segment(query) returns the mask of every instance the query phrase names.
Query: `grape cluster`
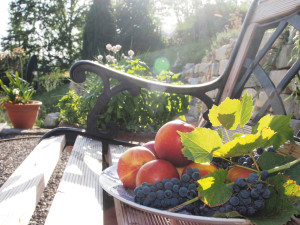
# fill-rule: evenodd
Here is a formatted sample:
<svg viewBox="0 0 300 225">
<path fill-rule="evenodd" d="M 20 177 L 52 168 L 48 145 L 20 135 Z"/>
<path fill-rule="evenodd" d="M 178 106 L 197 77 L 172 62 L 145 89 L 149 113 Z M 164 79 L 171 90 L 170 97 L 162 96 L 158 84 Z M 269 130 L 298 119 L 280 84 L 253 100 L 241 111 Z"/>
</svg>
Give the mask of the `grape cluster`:
<svg viewBox="0 0 300 225">
<path fill-rule="evenodd" d="M 134 189 L 135 196 L 134 201 L 142 205 L 147 206 L 154 208 L 161 209 L 167 209 L 172 208 L 189 200 L 197 197 L 197 188 L 199 183 L 195 182 L 201 178 L 200 174 L 199 169 L 195 168 L 188 168 L 184 174 L 182 175 L 181 179 L 175 178 L 170 179 L 166 178 L 162 181 L 157 181 L 154 185 L 150 183 L 144 183 Z"/>
<path fill-rule="evenodd" d="M 231 164 L 230 162 L 226 160 L 221 158 L 213 157 L 212 162 L 210 162 L 220 169 L 225 169 L 231 166 L 232 166 L 232 162 Z"/>
<path fill-rule="evenodd" d="M 218 211 L 224 213 L 233 211 L 237 211 L 239 213 L 244 216 L 253 216 L 255 213 L 264 209 L 265 199 L 270 198 L 271 191 L 266 187 L 265 182 L 269 175 L 267 171 L 262 171 L 260 179 L 256 173 L 252 173 L 249 175 L 247 180 L 243 178 L 237 178 L 232 186 L 231 186 L 233 190 L 233 194 L 228 202 L 223 205 L 219 207 Z"/>
</svg>

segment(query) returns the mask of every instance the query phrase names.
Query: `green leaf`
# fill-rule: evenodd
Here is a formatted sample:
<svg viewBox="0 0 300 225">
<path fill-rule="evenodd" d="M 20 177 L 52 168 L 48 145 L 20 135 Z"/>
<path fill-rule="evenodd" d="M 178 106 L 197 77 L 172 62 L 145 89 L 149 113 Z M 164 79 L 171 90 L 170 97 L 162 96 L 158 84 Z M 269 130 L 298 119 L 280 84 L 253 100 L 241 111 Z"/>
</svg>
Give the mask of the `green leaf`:
<svg viewBox="0 0 300 225">
<path fill-rule="evenodd" d="M 290 220 L 292 215 L 293 215 L 297 212 L 294 204 L 295 204 L 296 197 L 291 195 L 287 187 L 290 185 L 285 177 L 285 176 L 279 174 L 268 179 L 270 184 L 269 188 L 271 192 L 271 197 L 265 201 L 265 205 L 264 210 L 254 217 L 250 218 L 251 222 L 258 225 L 279 225 L 286 224 Z"/>
<path fill-rule="evenodd" d="M 234 157 L 239 156 L 250 153 L 253 150 L 259 147 L 264 143 L 270 139 L 274 134 L 274 131 L 268 128 L 264 128 L 260 133 L 254 134 L 248 134 L 238 137 L 237 137 L 233 140 L 223 145 L 217 150 L 213 152 L 213 156 L 216 157 Z"/>
<path fill-rule="evenodd" d="M 225 128 L 229 130 L 235 130 L 240 121 L 240 119 L 241 101 L 237 99 L 229 99 L 228 97 L 218 106 L 214 105 L 210 110 L 208 115 L 209 119 L 213 126 L 218 126 L 222 125 Z"/>
<path fill-rule="evenodd" d="M 274 149 L 278 149 L 281 144 L 284 143 L 289 140 L 289 141 L 294 142 L 293 135 L 293 129 L 289 126 L 291 119 L 292 115 L 267 115 L 263 117 L 262 117 L 254 127 L 252 127 L 252 133 L 254 134 L 261 131 L 264 127 L 269 127 L 277 133 L 267 142 L 263 145 L 260 147 L 265 147 L 273 145 Z"/>
<path fill-rule="evenodd" d="M 249 94 L 245 93 L 242 98 L 241 107 L 240 122 L 240 126 L 243 127 L 244 127 L 245 124 L 247 124 L 251 117 L 253 108 L 254 108 L 252 99 L 252 95 L 247 95 Z"/>
<path fill-rule="evenodd" d="M 262 170 L 269 170 L 274 168 L 285 164 L 291 162 L 295 160 L 296 159 L 290 156 L 283 156 L 275 153 L 269 152 L 264 152 L 260 157 L 258 161 L 258 163 Z M 300 177 L 299 173 L 300 169 L 300 163 L 297 163 L 288 169 L 284 171 L 283 171 L 285 175 L 290 177 L 290 179 L 295 180 L 297 184 L 299 184 L 300 186 Z"/>
<path fill-rule="evenodd" d="M 220 169 L 215 171 L 215 172 L 211 174 L 211 173 L 205 177 L 199 180 L 198 181 L 199 184 L 198 189 L 200 197 L 200 198 L 203 202 L 211 207 L 217 206 L 223 204 L 229 200 L 232 194 L 232 188 L 228 187 L 225 183 L 226 177 L 228 172 L 222 169 Z"/>
<path fill-rule="evenodd" d="M 207 128 L 196 128 L 195 130 L 189 133 L 187 133 L 177 132 L 180 133 L 182 145 L 185 147 L 182 149 L 184 157 L 185 156 L 191 160 L 198 163 L 211 162 L 212 158 L 212 153 L 215 149 L 219 148 L 222 144 L 222 140 L 219 135 L 218 132 Z"/>
</svg>

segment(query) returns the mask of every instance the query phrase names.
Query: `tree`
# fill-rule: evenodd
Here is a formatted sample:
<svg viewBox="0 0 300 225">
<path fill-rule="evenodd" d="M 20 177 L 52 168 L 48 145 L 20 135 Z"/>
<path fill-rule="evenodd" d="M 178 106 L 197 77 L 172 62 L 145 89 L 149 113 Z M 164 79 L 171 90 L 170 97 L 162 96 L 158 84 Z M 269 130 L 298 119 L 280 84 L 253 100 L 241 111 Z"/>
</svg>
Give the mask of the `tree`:
<svg viewBox="0 0 300 225">
<path fill-rule="evenodd" d="M 125 51 L 131 49 L 139 53 L 160 48 L 162 44 L 159 27 L 155 24 L 152 18 L 150 11 L 150 0 L 122 0 L 116 7 L 116 19 L 118 36 L 117 41 L 122 46 Z"/>
<path fill-rule="evenodd" d="M 80 51 L 82 43 L 82 34 L 84 23 L 84 19 L 87 12 L 87 5 L 81 4 L 79 0 L 59 0 L 55 1 L 51 0 L 13 0 L 10 4 L 10 27 L 8 31 L 8 36 L 4 38 L 3 45 L 3 49 L 12 49 L 16 47 L 20 47 L 24 49 L 28 55 L 36 54 L 42 66 L 41 70 L 46 73 L 56 70 L 58 66 L 62 70 L 70 69 L 69 68 L 80 55 Z"/>
<path fill-rule="evenodd" d="M 114 44 L 116 33 L 115 21 L 112 14 L 111 5 L 110 0 L 94 0 L 87 15 L 85 25 L 83 36 L 83 47 L 81 53 L 82 59 L 94 59 L 96 55 L 102 54 L 100 55 L 105 55 L 105 48 L 106 44 L 111 43 L 109 44 Z"/>
</svg>

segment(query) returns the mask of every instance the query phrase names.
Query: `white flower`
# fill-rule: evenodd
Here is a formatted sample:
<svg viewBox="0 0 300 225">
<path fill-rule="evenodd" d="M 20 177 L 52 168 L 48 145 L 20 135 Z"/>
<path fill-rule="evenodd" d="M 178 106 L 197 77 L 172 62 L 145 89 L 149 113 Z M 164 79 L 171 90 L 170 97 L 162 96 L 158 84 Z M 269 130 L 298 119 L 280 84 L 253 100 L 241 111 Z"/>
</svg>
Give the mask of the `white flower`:
<svg viewBox="0 0 300 225">
<path fill-rule="evenodd" d="M 108 55 L 106 56 L 107 62 L 110 62 L 115 63 L 116 60 L 114 56 Z"/>
<path fill-rule="evenodd" d="M 123 47 L 120 45 L 115 45 L 117 46 L 113 46 L 111 51 L 115 53 L 115 54 L 120 51 L 120 49 Z"/>
<path fill-rule="evenodd" d="M 117 59 L 114 58 L 112 61 L 113 64 L 116 64 L 117 63 Z"/>
<path fill-rule="evenodd" d="M 13 93 L 17 95 L 18 95 L 20 91 L 18 90 L 20 89 L 13 89 Z"/>
<path fill-rule="evenodd" d="M 97 59 L 99 60 L 97 61 L 102 61 L 103 57 L 102 55 L 98 55 Z"/>
<path fill-rule="evenodd" d="M 128 54 L 130 57 L 131 59 L 133 57 L 134 53 L 134 51 L 133 50 L 129 50 L 128 53 Z"/>
<path fill-rule="evenodd" d="M 110 51 L 112 50 L 112 45 L 111 44 L 107 44 L 106 47 L 107 50 Z"/>
</svg>

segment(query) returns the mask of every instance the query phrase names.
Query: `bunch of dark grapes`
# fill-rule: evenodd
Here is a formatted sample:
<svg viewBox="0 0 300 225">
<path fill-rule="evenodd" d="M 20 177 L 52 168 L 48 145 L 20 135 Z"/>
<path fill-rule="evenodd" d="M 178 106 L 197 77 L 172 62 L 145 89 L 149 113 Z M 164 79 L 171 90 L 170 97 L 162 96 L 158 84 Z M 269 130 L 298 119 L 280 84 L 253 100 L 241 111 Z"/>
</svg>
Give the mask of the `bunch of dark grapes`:
<svg viewBox="0 0 300 225">
<path fill-rule="evenodd" d="M 212 162 L 210 162 L 220 169 L 225 169 L 231 166 L 233 166 L 231 165 L 233 164 L 228 161 L 221 158 L 213 157 Z"/>
<path fill-rule="evenodd" d="M 267 186 L 265 181 L 266 181 L 269 175 L 267 171 L 262 171 L 260 179 L 256 173 L 252 173 L 249 175 L 247 180 L 243 178 L 237 178 L 232 186 L 233 194 L 228 202 L 223 205 L 219 207 L 218 211 L 224 213 L 233 211 L 237 211 L 239 213 L 244 216 L 253 216 L 258 212 L 264 209 L 265 199 L 270 198 L 271 193 Z"/>
<path fill-rule="evenodd" d="M 155 185 L 148 183 L 144 183 L 134 189 L 135 196 L 134 201 L 142 205 L 148 206 L 153 208 L 162 209 L 167 209 L 172 208 L 189 200 L 197 197 L 197 189 L 198 185 L 197 181 L 201 178 L 200 174 L 199 169 L 195 168 L 188 168 L 184 174 L 182 175 L 181 179 L 175 178 L 170 179 L 166 178 L 162 181 L 156 181 Z"/>
</svg>

